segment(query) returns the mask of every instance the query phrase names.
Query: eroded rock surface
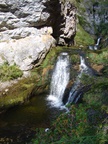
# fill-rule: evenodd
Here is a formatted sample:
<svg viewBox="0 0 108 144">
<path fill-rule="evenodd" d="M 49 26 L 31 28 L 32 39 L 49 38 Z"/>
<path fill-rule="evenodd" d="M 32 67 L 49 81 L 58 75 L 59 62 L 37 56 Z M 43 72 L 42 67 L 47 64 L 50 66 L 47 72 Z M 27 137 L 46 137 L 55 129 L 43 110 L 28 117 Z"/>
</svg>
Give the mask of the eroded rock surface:
<svg viewBox="0 0 108 144">
<path fill-rule="evenodd" d="M 46 55 L 50 48 L 55 46 L 55 40 L 52 36 L 48 35 L 39 35 L 35 36 L 29 36 L 25 38 L 17 40 L 11 40 L 7 42 L 4 42 L 0 43 L 0 54 L 4 60 L 7 60 L 10 65 L 13 65 L 14 63 L 19 66 L 20 69 L 23 70 L 28 70 L 33 68 L 33 66 L 38 65 L 39 65 Z"/>
<path fill-rule="evenodd" d="M 85 30 L 91 34 L 96 34 L 101 32 L 103 28 L 104 30 L 106 24 L 107 28 L 108 26 L 108 1 L 106 0 L 92 0 L 94 1 L 86 0 L 82 0 L 79 4 L 78 12 L 80 24 L 84 27 Z"/>
<path fill-rule="evenodd" d="M 39 64 L 43 59 L 49 50 L 52 46 L 55 46 L 55 42 L 54 38 L 57 40 L 58 44 L 63 45 L 68 45 L 73 43 L 76 30 L 76 20 L 75 16 L 76 12 L 76 8 L 71 4 L 69 2 L 63 3 L 59 0 L 0 0 L 0 64 L 2 64 L 6 61 L 10 64 L 17 64 L 22 70 L 26 70 L 30 69 L 35 65 Z"/>
</svg>

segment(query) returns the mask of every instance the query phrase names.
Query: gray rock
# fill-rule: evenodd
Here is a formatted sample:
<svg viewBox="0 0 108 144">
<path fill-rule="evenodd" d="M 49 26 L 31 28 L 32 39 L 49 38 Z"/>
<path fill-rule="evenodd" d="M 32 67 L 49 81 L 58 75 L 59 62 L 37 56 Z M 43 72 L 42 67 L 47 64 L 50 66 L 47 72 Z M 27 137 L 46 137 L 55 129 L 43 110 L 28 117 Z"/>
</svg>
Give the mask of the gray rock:
<svg viewBox="0 0 108 144">
<path fill-rule="evenodd" d="M 0 66 L 4 64 L 6 62 L 2 56 L 0 56 Z"/>
<path fill-rule="evenodd" d="M 22 39 L 16 40 L 11 40 L 7 42 L 1 42 L 0 45 L 0 53 L 4 59 L 5 60 L 11 65 L 15 64 L 18 65 L 21 70 L 27 70 L 32 69 L 35 65 L 39 65 L 44 58 L 51 47 L 55 46 L 55 39 L 51 36 L 47 34 L 45 35 L 30 36 Z"/>
<path fill-rule="evenodd" d="M 13 34 L 15 33 L 16 34 L 16 29 L 21 28 L 27 27 L 32 28 L 30 27 L 37 28 L 41 28 L 46 26 L 50 26 L 52 27 L 54 32 L 53 35 L 58 41 L 59 44 L 67 45 L 71 40 L 73 43 L 73 39 L 75 35 L 76 29 L 76 16 L 75 18 L 76 13 L 76 9 L 73 5 L 68 2 L 64 3 L 61 3 L 60 0 L 1 0 L 3 1 L 0 0 L 0 31 L 5 33 L 1 33 L 1 35 L 8 33 L 8 37 L 11 37 L 12 30 L 15 30 L 15 32 L 13 32 Z M 0 36 L 1 40 L 3 39 L 4 41 L 4 36 Z M 16 38 L 17 36 L 13 36 L 13 38 Z M 20 34 L 21 36 L 22 39 L 22 34 Z M 20 36 L 18 36 L 18 38 L 20 38 Z M 19 32 L 21 32 L 20 29 Z M 56 12 L 55 10 L 56 8 Z M 10 29 L 10 33 L 9 31 Z"/>
<path fill-rule="evenodd" d="M 13 30 L 7 30 L 0 33 L 0 37 L 1 41 L 6 41 L 12 39 L 19 39 L 24 38 L 31 35 L 36 36 L 38 35 L 51 34 L 53 33 L 53 31 L 51 27 L 44 27 L 39 29 L 32 27 L 20 27 L 22 28 L 17 28 Z"/>
<path fill-rule="evenodd" d="M 96 34 L 98 31 L 98 34 L 100 30 L 101 32 L 101 24 L 108 24 L 108 12 L 107 14 L 108 9 L 108 5 L 106 1 L 108 0 L 101 1 L 99 0 L 96 1 L 84 0 L 83 1 L 82 0 L 80 4 L 79 2 L 78 14 L 78 18 L 79 16 L 80 23 L 86 31 L 90 33 L 91 34 Z"/>
<path fill-rule="evenodd" d="M 49 11 L 46 11 L 46 6 L 43 4 L 47 2 L 47 0 L 3 0 L 1 1 L 0 2 L 0 28 L 5 27 L 10 30 L 15 28 L 24 27 L 35 27 L 40 26 L 38 27 L 45 25 L 47 22 L 48 24 L 48 20 L 50 16 L 50 15 Z M 6 10 L 4 12 L 3 10 L 4 6 Z"/>
<path fill-rule="evenodd" d="M 77 10 L 75 6 L 70 3 L 71 2 L 65 1 L 67 2 L 61 2 L 60 5 L 60 13 L 58 10 L 58 18 L 55 19 L 57 19 L 54 27 L 54 31 L 58 41 L 58 44 L 63 45 L 67 45 L 69 46 L 74 44 L 74 37 L 76 33 L 76 14 Z"/>
<path fill-rule="evenodd" d="M 43 59 L 51 47 L 55 45 L 55 41 L 54 38 L 58 40 L 58 44 L 66 45 L 73 42 L 73 39 L 75 35 L 76 29 L 76 18 L 75 20 L 76 9 L 72 4 L 68 3 L 61 3 L 60 0 L 0 0 L 0 63 L 7 61 L 10 65 L 14 64 L 18 65 L 21 70 L 28 70 L 41 63 Z"/>
</svg>

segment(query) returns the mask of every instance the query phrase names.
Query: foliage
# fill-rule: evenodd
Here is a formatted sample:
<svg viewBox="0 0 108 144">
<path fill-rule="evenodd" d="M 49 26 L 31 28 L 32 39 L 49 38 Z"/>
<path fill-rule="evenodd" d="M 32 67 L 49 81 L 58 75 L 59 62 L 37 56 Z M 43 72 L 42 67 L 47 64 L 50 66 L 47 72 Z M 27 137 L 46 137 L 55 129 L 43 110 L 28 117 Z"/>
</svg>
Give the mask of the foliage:
<svg viewBox="0 0 108 144">
<path fill-rule="evenodd" d="M 23 74 L 23 72 L 15 65 L 10 66 L 6 63 L 0 66 L 0 81 L 6 81 L 15 79 L 22 76 Z"/>
<path fill-rule="evenodd" d="M 108 79 L 105 77 L 97 77 L 99 78 L 95 78 L 93 79 L 92 77 L 92 80 L 89 79 L 89 82 L 88 82 L 90 85 L 90 81 L 93 81 L 92 82 L 91 90 L 84 94 L 83 99 L 86 103 L 90 104 L 99 105 L 101 106 L 106 105 L 107 107 L 108 103 L 108 95 L 107 97 L 108 91 Z M 87 84 L 87 79 L 85 80 L 86 82 Z"/>
<path fill-rule="evenodd" d="M 92 123 L 89 119 L 89 111 L 91 108 L 91 106 L 84 105 L 80 104 L 79 106 L 72 105 L 70 108 L 70 112 L 68 113 L 61 114 L 56 120 L 53 124 L 51 129 L 47 132 L 44 131 L 44 129 L 37 129 L 36 133 L 36 137 L 34 141 L 33 139 L 33 144 L 68 144 L 88 144 L 86 143 L 95 144 L 105 144 L 105 143 L 107 140 L 107 134 L 103 132 L 103 129 L 104 125 L 101 125 L 101 123 L 103 119 L 100 119 L 99 114 L 98 116 L 96 112 L 93 116 L 94 120 L 95 118 L 96 123 Z M 97 111 L 97 107 L 94 107 L 94 111 Z M 101 110 L 98 111 L 101 113 Z"/>
</svg>

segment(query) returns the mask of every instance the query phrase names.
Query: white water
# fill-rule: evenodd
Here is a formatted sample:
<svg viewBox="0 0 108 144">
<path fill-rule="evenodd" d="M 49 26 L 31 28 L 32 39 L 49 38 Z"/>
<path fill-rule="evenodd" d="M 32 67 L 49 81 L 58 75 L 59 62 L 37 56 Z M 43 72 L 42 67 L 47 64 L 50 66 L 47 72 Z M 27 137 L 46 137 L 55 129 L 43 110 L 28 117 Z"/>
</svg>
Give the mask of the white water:
<svg viewBox="0 0 108 144">
<path fill-rule="evenodd" d="M 99 45 L 100 43 L 101 37 L 97 39 L 97 43 L 93 46 L 89 46 L 89 49 L 92 50 L 98 50 L 99 49 Z"/>
<path fill-rule="evenodd" d="M 87 65 L 85 58 L 82 56 L 80 56 L 80 72 L 76 80 L 76 81 L 72 87 L 70 92 L 69 95 L 68 100 L 66 104 L 66 105 L 70 103 L 74 103 L 72 102 L 77 103 L 81 95 L 80 92 L 78 95 L 78 89 L 79 91 L 81 86 L 80 83 L 80 79 L 83 73 L 87 73 L 87 71 L 89 67 Z"/>
<path fill-rule="evenodd" d="M 58 57 L 57 62 L 55 66 L 55 68 L 52 75 L 51 84 L 50 94 L 47 99 L 48 99 L 51 105 L 51 106 L 55 107 L 64 108 L 63 102 L 62 101 L 64 92 L 69 81 L 70 74 L 69 61 L 69 55 L 65 52 L 63 53 L 61 53 Z"/>
<path fill-rule="evenodd" d="M 80 56 L 80 70 L 83 71 L 81 70 L 86 70 L 88 68 L 86 62 L 85 63 L 85 58 L 82 56 Z"/>
<path fill-rule="evenodd" d="M 98 38 L 97 41 L 96 45 L 98 46 L 100 42 L 101 38 Z"/>
</svg>

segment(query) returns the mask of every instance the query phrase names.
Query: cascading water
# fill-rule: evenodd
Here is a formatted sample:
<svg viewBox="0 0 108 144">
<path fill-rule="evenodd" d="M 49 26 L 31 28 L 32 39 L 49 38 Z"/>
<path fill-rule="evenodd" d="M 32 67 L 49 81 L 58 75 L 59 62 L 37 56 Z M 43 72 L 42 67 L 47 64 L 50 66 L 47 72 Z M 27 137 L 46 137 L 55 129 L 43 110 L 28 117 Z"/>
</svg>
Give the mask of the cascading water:
<svg viewBox="0 0 108 144">
<path fill-rule="evenodd" d="M 67 85 L 69 81 L 70 74 L 69 61 L 69 57 L 68 53 L 64 52 L 62 53 L 58 56 L 57 62 L 56 64 L 52 75 L 51 84 L 50 94 L 47 99 L 50 101 L 51 106 L 58 107 L 64 106 L 63 105 L 63 101 L 62 103 L 63 97 L 63 95 Z"/>
<path fill-rule="evenodd" d="M 98 50 L 99 48 L 99 46 L 101 38 L 99 38 L 98 37 L 97 42 L 94 47 L 94 50 Z"/>
<path fill-rule="evenodd" d="M 80 56 L 80 72 L 74 84 L 73 85 L 69 94 L 68 100 L 66 104 L 66 105 L 70 103 L 77 103 L 83 93 L 84 93 L 85 87 L 81 84 L 80 79 L 83 73 L 87 74 L 91 73 L 91 71 L 90 66 L 89 68 L 87 61 L 86 63 L 86 59 L 82 56 Z"/>
<path fill-rule="evenodd" d="M 97 40 L 96 46 L 97 45 L 99 45 L 101 38 L 100 36 Z"/>
<path fill-rule="evenodd" d="M 94 45 L 90 45 L 88 48 L 91 50 L 97 50 L 101 47 L 99 46 L 100 44 L 101 38 L 100 36 L 97 40 L 97 43 Z"/>
<path fill-rule="evenodd" d="M 81 99 L 81 96 L 90 89 L 90 85 L 89 84 L 87 85 L 83 85 L 81 82 L 80 78 L 81 78 L 83 74 L 85 74 L 89 76 L 94 76 L 98 75 L 97 71 L 94 70 L 88 63 L 85 56 L 80 54 L 80 72 L 70 91 L 68 99 L 66 105 L 69 103 L 76 103 L 80 100 L 78 99 Z"/>
</svg>

